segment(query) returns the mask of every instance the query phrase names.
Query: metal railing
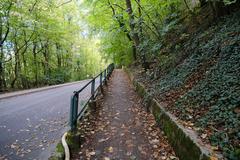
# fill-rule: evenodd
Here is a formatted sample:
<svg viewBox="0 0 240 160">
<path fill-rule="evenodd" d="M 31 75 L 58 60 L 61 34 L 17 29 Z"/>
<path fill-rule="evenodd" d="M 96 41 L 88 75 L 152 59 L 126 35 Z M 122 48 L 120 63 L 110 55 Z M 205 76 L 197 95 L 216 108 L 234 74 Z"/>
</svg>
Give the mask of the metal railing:
<svg viewBox="0 0 240 160">
<path fill-rule="evenodd" d="M 71 95 L 70 112 L 70 124 L 69 122 L 72 131 L 76 130 L 77 128 L 77 122 L 78 118 L 82 117 L 87 108 L 88 103 L 92 100 L 94 100 L 99 87 L 102 87 L 104 83 L 106 84 L 111 74 L 114 69 L 114 64 L 110 64 L 106 69 L 95 77 L 78 91 L 74 91 L 72 97 Z M 87 87 L 91 87 L 90 92 L 90 97 L 88 97 L 86 101 L 81 107 L 82 107 L 79 112 L 79 94 L 87 88 Z M 98 79 L 99 77 L 99 86 L 96 86 L 96 79 Z"/>
</svg>

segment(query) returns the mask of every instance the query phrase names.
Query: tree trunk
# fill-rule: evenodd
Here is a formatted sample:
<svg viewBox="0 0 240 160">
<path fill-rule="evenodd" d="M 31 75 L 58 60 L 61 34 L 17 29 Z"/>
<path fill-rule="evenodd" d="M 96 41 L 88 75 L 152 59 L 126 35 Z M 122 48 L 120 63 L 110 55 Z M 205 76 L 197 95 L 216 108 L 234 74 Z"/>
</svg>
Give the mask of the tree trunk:
<svg viewBox="0 0 240 160">
<path fill-rule="evenodd" d="M 186 0 L 184 0 L 185 5 L 188 10 L 190 14 L 194 14 L 193 10 L 190 8 Z"/>
<path fill-rule="evenodd" d="M 139 4 L 138 8 L 139 16 L 139 21 L 140 35 L 139 33 L 140 36 L 140 40 L 142 38 L 143 34 L 143 24 L 142 11 L 140 6 L 141 0 L 138 0 L 138 4 Z"/>
<path fill-rule="evenodd" d="M 37 43 L 35 41 L 33 44 L 33 50 L 34 64 L 34 72 L 35 76 L 34 74 L 35 80 L 35 86 L 39 87 L 37 86 L 39 85 L 38 78 L 38 69 L 37 54 L 37 50 L 36 52 L 37 47 Z"/>
<path fill-rule="evenodd" d="M 25 54 L 27 50 L 28 46 L 26 45 L 24 49 L 21 53 L 22 58 L 23 70 L 23 74 L 20 74 L 21 82 L 22 86 L 24 89 L 28 89 L 30 87 L 28 82 L 27 75 L 27 62 L 25 56 Z"/>
<path fill-rule="evenodd" d="M 115 9 L 109 0 L 108 0 L 108 4 L 112 11 L 112 16 L 113 14 L 114 19 L 116 19 L 118 23 L 120 28 L 123 29 L 123 30 L 126 35 L 128 39 L 132 44 L 132 51 L 134 59 L 135 61 L 137 58 L 137 51 L 136 46 L 132 39 L 128 30 L 125 25 L 123 17 L 117 16 L 116 17 L 116 13 Z"/>
<path fill-rule="evenodd" d="M 3 53 L 3 49 L 1 46 L 1 50 L 0 53 L 1 51 L 0 55 L 1 53 L 0 58 L 0 92 L 5 91 L 6 87 L 5 75 L 3 63 L 4 59 L 3 57 L 4 57 Z"/>
<path fill-rule="evenodd" d="M 21 71 L 20 59 L 19 54 L 17 50 L 15 50 L 15 59 L 14 74 L 14 78 L 11 83 L 11 88 L 15 88 L 15 84 L 18 78 L 19 78 L 19 74 Z"/>
<path fill-rule="evenodd" d="M 57 59 L 58 69 L 61 70 L 62 64 L 62 62 L 61 57 L 62 59 L 60 52 L 60 48 L 59 44 L 56 43 L 56 53 Z"/>
<path fill-rule="evenodd" d="M 44 64 L 44 75 L 48 78 L 47 83 L 48 84 L 49 84 L 50 72 L 49 62 L 48 47 L 48 40 L 45 44 L 43 53 L 44 59 L 43 66 Z"/>
<path fill-rule="evenodd" d="M 139 49 L 137 49 L 140 43 L 139 37 L 137 31 L 135 29 L 135 21 L 133 12 L 132 7 L 131 0 L 126 0 L 127 14 L 128 12 L 129 18 L 129 24 L 131 31 L 131 35 L 133 36 L 131 36 L 134 42 L 136 50 L 137 50 L 134 54 L 133 52 L 134 61 L 135 60 L 137 59 L 138 50 Z"/>
<path fill-rule="evenodd" d="M 214 14 L 214 18 L 215 17 L 217 18 L 225 15 L 228 14 L 229 10 L 228 9 L 229 6 L 226 6 L 223 1 L 213 1 L 215 2 L 210 2 L 211 4 L 212 9 Z"/>
<path fill-rule="evenodd" d="M 140 45 L 140 40 L 138 32 L 137 33 L 136 28 L 134 16 L 132 8 L 131 0 L 126 0 L 127 11 L 129 16 L 129 24 L 131 29 L 133 40 L 134 40 L 137 52 L 135 53 L 140 53 L 140 52 L 137 47 Z M 142 53 L 140 59 L 141 57 L 141 61 L 143 66 L 145 70 L 149 69 L 149 66 L 147 62 L 145 53 Z M 140 1 L 141 0 L 139 0 L 137 1 L 139 6 L 138 5 L 138 10 L 140 17 L 142 13 L 141 14 Z M 135 60 L 137 59 L 137 55 L 134 56 Z M 141 26 L 140 25 L 140 31 L 141 30 Z M 140 32 L 141 35 L 141 31 Z"/>
<path fill-rule="evenodd" d="M 0 92 L 5 90 L 7 86 L 6 85 L 5 74 L 4 63 L 5 63 L 3 46 L 9 34 L 10 30 L 9 18 L 11 9 L 13 5 L 13 3 L 11 0 L 8 4 L 7 10 L 6 10 L 1 13 L 0 22 Z M 5 34 L 3 30 L 3 29 L 5 27 L 6 29 Z M 5 23 L 3 22 L 4 20 L 5 22 Z"/>
<path fill-rule="evenodd" d="M 202 7 L 206 5 L 207 3 L 207 1 L 205 0 L 199 0 L 200 2 L 200 6 Z"/>
<path fill-rule="evenodd" d="M 0 17 L 0 92 L 5 91 L 6 89 L 6 83 L 5 76 L 4 63 L 5 59 L 4 61 L 4 52 L 3 45 L 5 41 L 6 40 L 9 33 L 9 25 L 7 25 L 7 29 L 5 35 L 3 32 L 3 26 L 4 26 L 3 24 L 2 17 Z"/>
<path fill-rule="evenodd" d="M 222 1 L 209 1 L 208 3 L 210 6 L 211 7 L 214 18 L 216 19 L 222 16 L 227 15 L 231 13 L 239 10 L 240 6 L 240 1 L 238 0 L 234 3 L 227 5 L 224 4 L 224 1 L 220 0 Z"/>
</svg>

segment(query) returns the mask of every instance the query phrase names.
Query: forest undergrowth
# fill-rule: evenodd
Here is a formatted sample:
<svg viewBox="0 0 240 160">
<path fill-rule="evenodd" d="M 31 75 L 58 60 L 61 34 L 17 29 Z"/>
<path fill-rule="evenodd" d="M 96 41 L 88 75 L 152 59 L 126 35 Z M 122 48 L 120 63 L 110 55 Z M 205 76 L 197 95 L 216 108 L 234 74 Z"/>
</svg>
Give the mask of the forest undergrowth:
<svg viewBox="0 0 240 160">
<path fill-rule="evenodd" d="M 161 48 L 161 53 L 167 52 L 166 56 L 162 53 L 159 57 L 159 62 L 152 65 L 150 69 L 145 72 L 140 66 L 135 66 L 131 67 L 134 72 L 137 79 L 143 82 L 153 96 L 157 98 L 160 102 L 164 102 L 166 109 L 175 115 L 183 125 L 196 131 L 201 139 L 207 144 L 211 144 L 213 150 L 223 153 L 224 157 L 228 159 L 240 159 L 240 97 L 239 99 L 240 92 L 240 53 L 240 11 L 220 18 L 213 23 L 207 23 L 206 18 L 202 24 L 201 18 L 204 14 L 199 14 L 195 19 L 199 22 L 194 25 L 192 20 L 188 22 L 187 18 L 178 24 L 165 35 L 165 47 Z"/>
</svg>

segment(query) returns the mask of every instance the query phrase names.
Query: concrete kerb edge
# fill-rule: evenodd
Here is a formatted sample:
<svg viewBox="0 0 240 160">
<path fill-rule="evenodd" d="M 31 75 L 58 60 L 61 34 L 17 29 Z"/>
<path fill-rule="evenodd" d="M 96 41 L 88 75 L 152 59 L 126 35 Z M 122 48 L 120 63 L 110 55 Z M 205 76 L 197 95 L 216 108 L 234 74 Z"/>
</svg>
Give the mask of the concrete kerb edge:
<svg viewBox="0 0 240 160">
<path fill-rule="evenodd" d="M 124 69 L 128 75 L 134 86 L 136 91 L 139 95 L 140 97 L 144 98 L 148 98 L 146 106 L 149 111 L 153 114 L 157 122 L 167 137 L 169 142 L 173 148 L 176 154 L 179 158 L 181 160 L 210 160 L 211 156 L 218 157 L 222 157 L 221 155 L 217 155 L 213 153 L 210 149 L 206 147 L 202 144 L 200 139 L 199 139 L 194 131 L 186 129 L 182 125 L 177 122 L 177 118 L 173 115 L 165 110 L 163 106 L 164 106 L 164 104 L 158 103 L 156 99 L 151 96 L 150 95 L 146 90 L 143 84 L 139 82 L 136 81 L 132 73 L 128 68 L 124 68 Z"/>
</svg>

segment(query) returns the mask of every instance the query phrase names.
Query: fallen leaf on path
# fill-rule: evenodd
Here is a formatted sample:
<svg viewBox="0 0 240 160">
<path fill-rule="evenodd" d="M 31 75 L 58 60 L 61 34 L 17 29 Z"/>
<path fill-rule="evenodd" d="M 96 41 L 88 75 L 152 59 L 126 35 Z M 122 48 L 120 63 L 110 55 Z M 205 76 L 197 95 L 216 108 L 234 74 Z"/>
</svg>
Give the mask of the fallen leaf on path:
<svg viewBox="0 0 240 160">
<path fill-rule="evenodd" d="M 202 133 L 201 138 L 205 139 L 207 136 L 207 134 L 203 134 Z"/>
<path fill-rule="evenodd" d="M 173 160 L 177 160 L 177 157 L 174 156 L 170 156 L 170 159 Z"/>
<path fill-rule="evenodd" d="M 98 142 L 100 143 L 108 140 L 109 138 L 104 139 L 105 138 L 100 139 Z"/>
<path fill-rule="evenodd" d="M 92 152 L 89 152 L 90 157 L 91 156 L 94 156 L 96 154 L 93 150 Z"/>
<path fill-rule="evenodd" d="M 131 152 L 126 152 L 128 153 L 125 155 L 129 156 L 133 154 Z"/>
<path fill-rule="evenodd" d="M 215 151 L 219 150 L 219 147 L 217 146 L 211 146 L 211 149 Z"/>
<path fill-rule="evenodd" d="M 153 139 L 155 140 L 150 141 L 150 144 L 155 144 L 159 143 L 159 140 L 157 139 Z"/>
<path fill-rule="evenodd" d="M 18 147 L 19 146 L 17 146 L 13 144 L 12 143 L 10 147 L 12 148 L 10 149 L 14 149 Z"/>
<path fill-rule="evenodd" d="M 108 152 L 112 153 L 113 151 L 113 147 L 109 147 L 108 150 Z"/>
<path fill-rule="evenodd" d="M 213 156 L 212 157 L 211 155 L 210 160 L 217 160 L 219 159 Z"/>
</svg>

